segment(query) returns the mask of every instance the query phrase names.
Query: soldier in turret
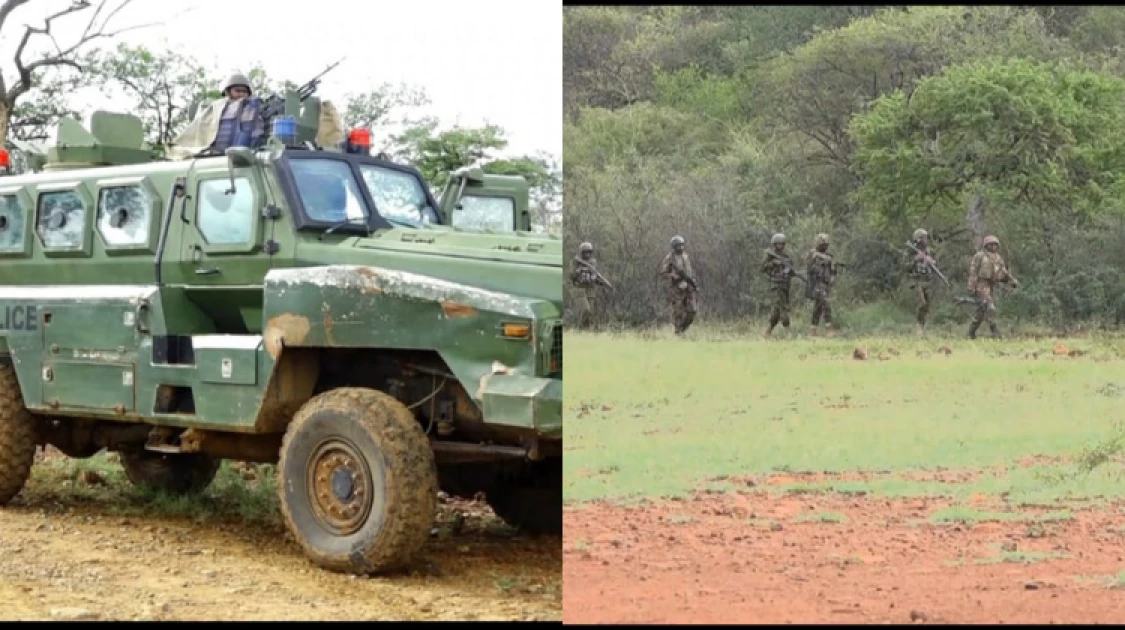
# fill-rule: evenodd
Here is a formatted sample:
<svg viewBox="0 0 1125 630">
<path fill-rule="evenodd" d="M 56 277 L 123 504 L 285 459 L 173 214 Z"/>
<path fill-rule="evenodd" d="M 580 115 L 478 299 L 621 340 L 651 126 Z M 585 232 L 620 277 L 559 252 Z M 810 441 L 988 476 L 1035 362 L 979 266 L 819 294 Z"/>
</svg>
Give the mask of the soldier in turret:
<svg viewBox="0 0 1125 630">
<path fill-rule="evenodd" d="M 260 100 L 251 98 L 253 94 L 248 77 L 237 71 L 229 77 L 223 87 L 222 94 L 225 101 L 214 142 L 211 144 L 211 148 L 220 152 L 230 147 L 256 147 L 264 134 L 264 123 L 260 115 Z"/>
<path fill-rule="evenodd" d="M 929 235 L 925 229 L 919 228 L 914 231 L 911 241 L 918 253 L 908 248 L 902 262 L 902 268 L 908 275 L 916 296 L 916 313 L 917 329 L 920 335 L 924 331 L 931 302 L 931 284 L 933 272 L 930 265 L 935 263 L 935 253 L 928 241 Z"/>
<path fill-rule="evenodd" d="M 693 321 L 697 310 L 696 293 L 698 289 L 688 255 L 685 251 L 685 239 L 678 235 L 672 238 L 670 242 L 672 251 L 668 253 L 662 261 L 660 275 L 671 283 L 668 298 L 672 308 L 675 334 L 679 335 L 686 331 Z"/>
<path fill-rule="evenodd" d="M 593 255 L 594 248 L 590 242 L 584 242 L 580 244 L 578 257 L 572 261 L 571 281 L 576 290 L 576 303 L 579 313 L 579 328 L 592 328 L 595 324 L 596 291 L 598 286 L 610 286 L 596 269 L 597 262 Z"/>
<path fill-rule="evenodd" d="M 998 337 L 999 333 L 995 321 L 996 307 L 995 307 L 993 290 L 996 285 L 1002 283 L 1010 283 L 1014 288 L 1018 288 L 1019 282 L 1010 272 L 998 251 L 1000 242 L 997 237 L 991 235 L 984 237 L 982 249 L 975 254 L 970 264 L 968 283 L 968 290 L 978 303 L 969 331 L 969 338 L 974 339 L 982 322 L 988 322 L 992 337 Z"/>
<path fill-rule="evenodd" d="M 791 258 L 785 251 L 786 239 L 783 233 L 773 234 L 771 241 L 771 247 L 765 251 L 761 267 L 762 272 L 768 276 L 770 283 L 770 290 L 773 295 L 773 303 L 769 318 L 769 326 L 765 334 L 767 338 L 771 337 L 775 326 L 780 322 L 785 330 L 789 331 L 790 323 L 789 312 L 791 281 L 794 271 Z"/>
<path fill-rule="evenodd" d="M 810 335 L 816 335 L 818 325 L 823 316 L 825 330 L 829 336 L 833 336 L 832 314 L 829 298 L 837 276 L 837 264 L 832 255 L 827 252 L 829 245 L 829 238 L 827 234 L 821 233 L 814 238 L 814 247 L 806 256 L 807 295 L 814 303 L 810 326 Z"/>
</svg>

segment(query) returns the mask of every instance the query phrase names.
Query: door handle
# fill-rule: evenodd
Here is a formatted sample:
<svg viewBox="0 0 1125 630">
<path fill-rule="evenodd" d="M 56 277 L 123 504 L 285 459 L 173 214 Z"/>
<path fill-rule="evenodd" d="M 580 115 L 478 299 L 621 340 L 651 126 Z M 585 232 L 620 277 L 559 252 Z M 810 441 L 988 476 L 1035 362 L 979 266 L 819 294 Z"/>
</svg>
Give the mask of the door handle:
<svg viewBox="0 0 1125 630">
<path fill-rule="evenodd" d="M 202 268 L 195 269 L 195 274 L 198 276 L 202 276 L 217 275 L 222 272 L 217 268 L 204 269 Z"/>
</svg>

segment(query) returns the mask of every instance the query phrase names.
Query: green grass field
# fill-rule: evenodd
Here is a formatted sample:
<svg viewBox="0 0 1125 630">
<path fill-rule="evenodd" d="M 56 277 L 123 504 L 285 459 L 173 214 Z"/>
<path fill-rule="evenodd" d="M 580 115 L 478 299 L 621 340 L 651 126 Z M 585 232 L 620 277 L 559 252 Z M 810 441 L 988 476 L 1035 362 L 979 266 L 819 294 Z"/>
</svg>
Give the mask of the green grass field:
<svg viewBox="0 0 1125 630">
<path fill-rule="evenodd" d="M 666 331 L 638 334 L 586 334 L 572 331 L 567 337 L 565 499 L 569 503 L 605 498 L 628 501 L 644 497 L 682 496 L 702 487 L 732 488 L 725 476 L 749 476 L 780 472 L 905 471 L 943 468 L 981 473 L 957 486 L 890 473 L 868 481 L 795 484 L 772 489 L 789 492 L 829 490 L 897 496 L 1006 494 L 1008 502 L 1051 505 L 1082 499 L 1116 498 L 1125 495 L 1125 483 L 1113 452 L 1125 401 L 1125 339 L 1105 337 L 1061 340 L 1069 353 L 1055 355 L 1056 340 L 971 341 L 963 338 L 923 339 L 912 337 L 848 340 L 796 338 L 762 341 L 760 327 L 741 335 L 700 326 L 681 339 Z M 1025 466 L 1016 463 L 1030 455 L 1069 458 Z M 852 359 L 856 346 L 866 346 L 868 360 Z M 1100 458 L 1111 462 L 1088 473 L 1083 468 Z"/>
</svg>

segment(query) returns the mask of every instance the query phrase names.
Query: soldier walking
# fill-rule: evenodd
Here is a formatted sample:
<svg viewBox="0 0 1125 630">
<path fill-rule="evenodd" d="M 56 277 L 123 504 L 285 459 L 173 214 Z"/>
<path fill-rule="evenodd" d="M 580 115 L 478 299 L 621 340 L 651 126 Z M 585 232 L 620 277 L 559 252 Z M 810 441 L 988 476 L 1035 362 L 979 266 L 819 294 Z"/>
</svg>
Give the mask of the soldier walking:
<svg viewBox="0 0 1125 630">
<path fill-rule="evenodd" d="M 837 276 L 837 264 L 832 255 L 827 252 L 829 245 L 829 238 L 827 234 L 821 233 L 814 238 L 814 248 L 808 252 L 805 260 L 807 281 L 806 288 L 806 296 L 814 302 L 810 326 L 810 334 L 815 336 L 820 322 L 823 317 L 826 333 L 833 337 L 832 311 L 829 302 L 830 295 Z"/>
<path fill-rule="evenodd" d="M 789 308 L 790 300 L 791 278 L 796 273 L 793 269 L 791 257 L 785 252 L 786 239 L 784 234 L 778 233 L 772 236 L 770 248 L 765 250 L 761 268 L 762 272 L 766 274 L 770 282 L 770 290 L 773 296 L 768 328 L 765 337 L 770 338 L 774 329 L 779 321 L 787 332 L 790 326 Z"/>
<path fill-rule="evenodd" d="M 915 293 L 917 330 L 920 334 L 924 332 L 931 303 L 932 270 L 931 265 L 936 265 L 935 258 L 935 253 L 928 241 L 928 232 L 921 228 L 914 230 L 911 241 L 918 253 L 908 248 L 902 263 L 902 268 L 908 275 L 913 289 Z"/>
<path fill-rule="evenodd" d="M 679 335 L 686 331 L 693 321 L 697 310 L 697 300 L 696 296 L 698 289 L 688 255 L 685 251 L 685 239 L 678 235 L 672 238 L 670 242 L 672 251 L 667 254 L 662 262 L 660 275 L 671 283 L 668 299 L 672 308 L 675 334 Z"/>
<path fill-rule="evenodd" d="M 576 289 L 576 303 L 579 313 L 579 328 L 584 329 L 595 327 L 596 315 L 595 307 L 597 303 L 596 291 L 598 286 L 610 286 L 596 269 L 597 262 L 593 255 L 593 245 L 588 242 L 582 242 L 579 247 L 579 254 L 572 262 L 572 269 L 570 277 L 572 284 Z"/>
<path fill-rule="evenodd" d="M 969 331 L 969 338 L 974 339 L 981 323 L 988 322 L 992 337 L 998 337 L 999 333 L 995 320 L 996 309 L 993 290 L 996 285 L 1002 283 L 1010 283 L 1014 288 L 1018 288 L 1019 282 L 1010 272 L 998 251 L 1000 242 L 997 237 L 990 235 L 984 238 L 982 249 L 975 254 L 970 263 L 968 283 L 968 290 L 976 300 L 977 306 Z"/>
</svg>

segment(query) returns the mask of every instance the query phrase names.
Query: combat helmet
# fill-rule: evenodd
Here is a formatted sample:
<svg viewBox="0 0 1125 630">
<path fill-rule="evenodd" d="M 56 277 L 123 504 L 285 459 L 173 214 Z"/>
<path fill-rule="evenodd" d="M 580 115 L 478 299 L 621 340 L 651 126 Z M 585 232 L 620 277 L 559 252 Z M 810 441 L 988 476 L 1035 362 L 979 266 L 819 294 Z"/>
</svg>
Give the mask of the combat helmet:
<svg viewBox="0 0 1125 630">
<path fill-rule="evenodd" d="M 593 251 L 593 247 L 591 243 L 587 242 L 582 242 L 579 247 L 579 252 Z"/>
<path fill-rule="evenodd" d="M 782 244 L 786 243 L 786 238 L 784 234 L 780 233 L 777 233 L 772 236 L 771 241 L 771 245 Z"/>
<path fill-rule="evenodd" d="M 928 233 L 925 229 L 919 228 L 914 231 L 912 236 L 912 240 L 916 242 L 925 237 L 928 237 Z"/>
<path fill-rule="evenodd" d="M 250 92 L 250 96 L 254 94 L 248 77 L 240 72 L 235 72 L 227 79 L 223 86 L 222 95 L 226 97 L 230 89 L 237 86 L 245 87 Z"/>
<path fill-rule="evenodd" d="M 673 248 L 678 245 L 682 245 L 686 242 L 682 236 L 676 235 L 670 240 L 670 244 Z"/>
<path fill-rule="evenodd" d="M 999 245 L 999 241 L 998 238 L 992 235 L 987 235 L 983 240 L 982 246 L 986 246 L 990 244 L 994 244 Z"/>
<path fill-rule="evenodd" d="M 814 247 L 818 247 L 821 245 L 827 245 L 829 242 L 829 236 L 825 233 L 820 233 L 815 236 L 814 241 Z"/>
</svg>

